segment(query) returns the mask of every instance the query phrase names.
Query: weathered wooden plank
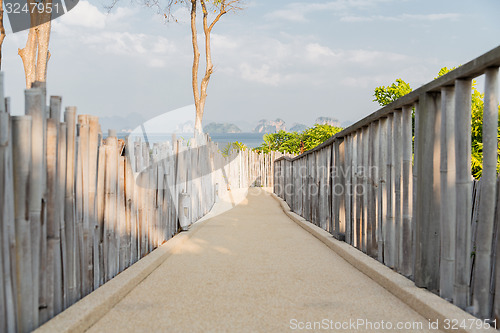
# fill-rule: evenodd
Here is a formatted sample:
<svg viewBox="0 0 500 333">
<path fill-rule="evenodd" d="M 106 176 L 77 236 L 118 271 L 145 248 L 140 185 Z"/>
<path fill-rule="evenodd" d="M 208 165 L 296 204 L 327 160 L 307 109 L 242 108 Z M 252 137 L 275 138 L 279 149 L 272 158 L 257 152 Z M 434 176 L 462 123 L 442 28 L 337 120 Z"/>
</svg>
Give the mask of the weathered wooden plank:
<svg viewBox="0 0 500 333">
<path fill-rule="evenodd" d="M 441 158 L 440 162 L 441 176 L 441 213 L 440 217 L 441 231 L 440 285 L 440 296 L 451 301 L 453 298 L 453 294 L 455 271 L 456 208 L 456 194 L 455 183 L 456 179 L 455 166 L 455 104 L 454 87 L 446 87 L 441 90 L 441 149 Z"/>
<path fill-rule="evenodd" d="M 57 200 L 57 205 L 59 213 L 59 222 L 60 232 L 59 232 L 61 243 L 61 259 L 62 263 L 61 270 L 63 284 L 62 285 L 62 303 L 60 308 L 56 305 L 55 309 L 56 313 L 60 312 L 66 307 L 68 292 L 67 269 L 68 257 L 66 240 L 65 219 L 65 199 L 67 159 L 66 155 L 67 151 L 66 142 L 67 127 L 65 122 L 59 123 L 58 144 L 58 163 Z"/>
<path fill-rule="evenodd" d="M 470 234 L 471 222 L 470 224 L 472 185 L 470 172 L 471 150 L 471 139 L 470 135 L 457 135 L 455 142 L 456 166 L 456 214 L 457 222 L 456 226 L 457 236 L 456 240 L 455 269 L 455 284 L 453 300 L 456 305 L 464 309 L 469 306 L 470 252 Z M 455 87 L 455 133 L 470 133 L 471 129 L 471 80 L 457 80 Z M 419 206 L 416 210 L 420 210 Z"/>
<path fill-rule="evenodd" d="M 47 147 L 46 151 L 47 157 L 47 249 L 47 260 L 45 269 L 46 279 L 46 311 L 41 311 L 40 324 L 51 318 L 62 309 L 62 278 L 60 232 L 60 220 L 59 216 L 60 212 L 57 202 L 58 198 L 58 140 L 58 125 L 59 121 L 55 119 L 47 119 Z"/>
<path fill-rule="evenodd" d="M 385 214 L 386 212 L 386 217 L 384 250 L 384 254 L 385 264 L 390 267 L 395 267 L 395 238 L 394 215 L 394 178 L 393 161 L 394 157 L 393 150 L 393 121 L 394 115 L 390 114 L 387 119 L 387 124 L 386 167 L 386 196 L 385 201 L 386 207 Z"/>
<path fill-rule="evenodd" d="M 402 195 L 402 233 L 401 237 L 402 245 L 401 256 L 399 261 L 401 274 L 407 277 L 411 276 L 413 271 L 412 258 L 412 193 L 412 106 L 405 106 L 402 110 Z"/>
<path fill-rule="evenodd" d="M 394 153 L 393 157 L 394 173 L 394 227 L 395 241 L 394 245 L 395 255 L 394 253 L 395 266 L 398 272 L 401 272 L 401 265 L 403 252 L 402 250 L 403 246 L 402 227 L 402 156 L 402 110 L 395 110 L 393 121 L 393 149 Z"/>
<path fill-rule="evenodd" d="M 34 322 L 38 325 L 39 300 L 39 296 L 44 294 L 40 294 L 40 290 L 43 285 L 44 274 L 41 274 L 40 263 L 41 258 L 46 259 L 46 249 L 42 242 L 44 230 L 42 222 L 42 211 L 45 177 L 44 159 L 45 143 L 45 105 L 42 90 L 37 88 L 25 90 L 25 114 L 32 116 L 32 122 L 31 129 L 32 133 L 31 138 L 31 155 L 32 165 L 31 163 L 30 180 L 29 203 L 30 216 L 32 251 L 32 260 L 33 296 L 37 301 L 33 303 L 34 311 Z M 42 284 L 39 283 L 42 279 Z"/>
<path fill-rule="evenodd" d="M 419 123 L 418 148 L 415 158 L 418 164 L 417 171 L 417 195 L 416 245 L 415 272 L 415 284 L 420 287 L 424 287 L 436 292 L 439 288 L 439 265 L 440 235 L 439 224 L 435 222 L 439 220 L 439 151 L 440 147 L 438 133 L 440 126 L 440 95 L 432 93 L 422 95 L 419 107 Z"/>
<path fill-rule="evenodd" d="M 17 262 L 15 276 L 17 291 L 16 299 L 17 313 L 17 331 L 22 332 L 31 332 L 38 324 L 38 293 L 34 289 L 38 287 L 33 284 L 33 249 L 36 245 L 31 240 L 31 228 L 29 208 L 28 202 L 30 198 L 30 168 L 32 156 L 32 132 L 31 128 L 32 116 L 12 116 L 11 121 L 13 146 L 12 150 L 14 185 L 15 222 L 16 254 Z M 38 251 L 35 256 L 38 257 Z"/>
<path fill-rule="evenodd" d="M 2 292 L 0 303 L 0 307 L 2 305 L 0 330 L 7 332 L 16 332 L 15 298 L 17 294 L 17 290 L 15 280 L 15 276 L 17 264 L 16 262 L 14 201 L 12 154 L 12 143 L 10 117 L 8 113 L 4 111 L 0 111 L 0 237 L 0 268 Z M 3 73 L 0 73 L 0 96 L 3 96 Z"/>
<path fill-rule="evenodd" d="M 353 143 L 352 135 L 348 135 L 345 139 L 346 146 L 345 151 L 345 166 L 344 164 L 345 171 L 345 186 L 344 190 L 345 194 L 345 232 L 346 234 L 345 239 L 346 243 L 353 245 L 353 237 L 352 228 L 353 224 L 352 219 L 352 169 Z"/>
<path fill-rule="evenodd" d="M 75 152 L 76 144 L 76 107 L 66 107 L 64 118 L 67 125 L 66 130 L 66 156 L 67 160 L 66 177 L 65 202 L 64 214 L 66 238 L 66 245 L 67 261 L 65 271 L 65 280 L 68 284 L 68 289 L 67 302 L 65 308 L 75 303 L 78 299 L 78 292 L 76 270 L 76 249 L 75 226 L 75 198 L 74 194 L 75 186 L 75 164 L 76 156 Z"/>
<path fill-rule="evenodd" d="M 386 254 L 387 215 L 387 173 L 388 127 L 388 118 L 382 118 L 379 122 L 379 176 L 378 174 L 379 182 L 378 205 L 378 219 L 379 223 L 378 230 L 378 242 L 379 254 L 378 258 L 380 262 L 387 263 L 386 260 L 387 252 Z"/>
<path fill-rule="evenodd" d="M 486 69 L 485 76 L 485 91 L 483 115 L 483 130 L 482 134 L 483 148 L 483 167 L 481 179 L 481 199 L 479 203 L 479 221 L 477 231 L 475 258 L 474 294 L 473 299 L 474 314 L 478 317 L 484 319 L 489 318 L 491 311 L 489 297 L 489 292 L 491 273 L 491 260 L 492 238 L 494 228 L 496 189 L 496 185 L 498 149 L 498 67 Z"/>
</svg>

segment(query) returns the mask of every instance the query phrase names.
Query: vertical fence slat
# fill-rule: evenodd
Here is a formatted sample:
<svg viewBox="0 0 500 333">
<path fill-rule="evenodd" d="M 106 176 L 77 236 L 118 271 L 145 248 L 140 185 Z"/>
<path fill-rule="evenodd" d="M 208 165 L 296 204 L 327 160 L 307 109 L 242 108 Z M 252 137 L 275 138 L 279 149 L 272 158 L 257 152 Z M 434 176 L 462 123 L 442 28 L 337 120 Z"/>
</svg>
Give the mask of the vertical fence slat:
<svg viewBox="0 0 500 333">
<path fill-rule="evenodd" d="M 455 264 L 455 281 L 453 297 L 454 303 L 463 309 L 470 305 L 469 295 L 470 263 L 471 247 L 470 243 L 472 182 L 471 177 L 471 135 L 457 135 L 455 140 L 456 170 L 456 241 Z M 471 90 L 472 84 L 471 80 L 457 80 L 455 84 L 455 133 L 471 133 Z M 420 211 L 420 206 L 416 208 Z"/>
<path fill-rule="evenodd" d="M 16 285 L 18 289 L 16 302 L 17 310 L 17 330 L 21 332 L 28 332 L 32 330 L 37 326 L 38 312 L 38 298 L 35 292 L 36 285 L 33 284 L 33 249 L 36 245 L 32 242 L 31 233 L 30 213 L 28 204 L 30 197 L 30 175 L 32 152 L 32 133 L 31 129 L 32 121 L 32 116 L 11 116 L 12 128 L 12 140 L 14 144 L 12 152 L 13 160 L 15 219 L 16 257 L 17 263 L 15 275 Z M 35 251 L 37 258 L 39 253 Z"/>
<path fill-rule="evenodd" d="M 456 226 L 456 200 L 455 181 L 456 177 L 455 170 L 455 121 L 454 117 L 455 105 L 454 87 L 446 87 L 441 89 L 441 111 L 442 115 L 441 120 L 441 191 L 442 195 L 441 200 L 441 213 L 440 217 L 441 231 L 440 285 L 440 296 L 449 300 L 453 300 L 453 294 L 455 271 L 455 248 Z"/>
<path fill-rule="evenodd" d="M 413 225 L 412 216 L 412 132 L 412 106 L 404 106 L 402 110 L 402 232 L 401 236 L 402 246 L 400 262 L 400 273 L 407 277 L 411 276 L 413 267 L 412 264 L 412 223 Z"/>
<path fill-rule="evenodd" d="M 475 259 L 474 295 L 473 298 L 474 314 L 479 317 L 484 319 L 489 317 L 491 313 L 489 297 L 489 292 L 491 272 L 491 260 L 492 238 L 493 233 L 496 195 L 496 175 L 498 152 L 498 68 L 491 68 L 486 70 L 485 77 L 485 91 L 483 115 L 483 130 L 482 134 L 483 148 L 483 167 L 481 179 L 481 187 L 479 209 L 479 218 L 480 222 L 477 229 Z"/>
</svg>

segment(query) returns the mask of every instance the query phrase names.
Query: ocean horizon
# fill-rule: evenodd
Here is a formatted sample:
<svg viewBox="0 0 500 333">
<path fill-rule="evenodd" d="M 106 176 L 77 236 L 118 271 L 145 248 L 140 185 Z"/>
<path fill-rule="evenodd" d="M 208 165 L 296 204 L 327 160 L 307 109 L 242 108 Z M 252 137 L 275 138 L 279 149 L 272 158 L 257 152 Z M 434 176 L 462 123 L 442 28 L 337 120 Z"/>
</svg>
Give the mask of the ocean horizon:
<svg viewBox="0 0 500 333">
<path fill-rule="evenodd" d="M 231 142 L 240 142 L 244 144 L 250 148 L 254 148 L 261 145 L 263 142 L 263 136 L 268 133 L 241 132 L 243 133 L 214 133 L 209 135 L 213 142 L 216 142 L 221 148 Z M 172 133 L 147 133 L 147 140 L 151 143 L 159 143 L 173 140 L 172 139 Z M 193 133 L 175 133 L 176 138 L 181 138 L 185 140 L 189 140 L 193 137 Z M 133 133 L 119 132 L 117 135 L 118 139 L 124 139 L 130 135 L 138 137 L 137 133 Z"/>
</svg>

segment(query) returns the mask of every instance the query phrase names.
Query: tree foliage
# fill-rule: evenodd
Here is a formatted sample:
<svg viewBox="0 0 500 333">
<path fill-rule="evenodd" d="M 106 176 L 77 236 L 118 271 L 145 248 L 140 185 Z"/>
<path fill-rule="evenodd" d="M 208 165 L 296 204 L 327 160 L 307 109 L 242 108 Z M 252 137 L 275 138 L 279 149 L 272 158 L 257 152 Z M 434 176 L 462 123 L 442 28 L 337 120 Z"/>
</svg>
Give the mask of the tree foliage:
<svg viewBox="0 0 500 333">
<path fill-rule="evenodd" d="M 304 151 L 312 149 L 325 141 L 343 129 L 341 128 L 325 124 L 321 125 L 317 124 L 301 132 L 287 132 L 282 130 L 277 133 L 273 133 L 264 135 L 264 142 L 259 146 L 253 149 L 256 151 L 267 153 L 271 151 L 278 151 L 285 153 L 299 154 Z"/>
<path fill-rule="evenodd" d="M 397 81 L 391 85 L 386 87 L 384 86 L 376 87 L 374 93 L 375 99 L 372 101 L 377 101 L 381 106 L 385 106 L 396 100 L 401 97 L 411 92 L 413 90 L 408 83 L 399 78 L 395 80 Z"/>
<path fill-rule="evenodd" d="M 482 147 L 483 149 L 482 138 L 483 112 L 484 104 L 484 95 L 477 90 L 476 86 L 477 84 L 475 80 L 473 82 L 471 100 L 472 107 L 471 108 L 471 171 L 473 176 L 478 180 L 482 174 Z M 376 101 L 382 106 L 387 105 L 412 91 L 409 84 L 398 78 L 392 85 L 386 87 L 382 86 L 375 88 L 374 96 Z M 450 68 L 444 67 L 439 70 L 438 76 L 435 79 L 448 73 L 457 67 Z M 497 165 L 497 172 L 500 172 L 500 156 Z M 500 131 L 500 120 L 499 118 L 498 127 Z M 500 134 L 498 138 L 500 139 Z"/>
</svg>

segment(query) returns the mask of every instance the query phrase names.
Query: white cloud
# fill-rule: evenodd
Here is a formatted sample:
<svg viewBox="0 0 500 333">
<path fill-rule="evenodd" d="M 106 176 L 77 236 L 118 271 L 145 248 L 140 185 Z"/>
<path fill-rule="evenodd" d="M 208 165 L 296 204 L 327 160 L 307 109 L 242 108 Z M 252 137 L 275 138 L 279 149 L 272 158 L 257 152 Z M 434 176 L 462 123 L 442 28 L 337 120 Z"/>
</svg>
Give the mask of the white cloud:
<svg viewBox="0 0 500 333">
<path fill-rule="evenodd" d="M 331 11 L 336 12 L 342 12 L 350 9 L 357 10 L 368 8 L 382 2 L 389 2 L 395 0 L 338 0 L 322 3 L 298 2 L 289 4 L 285 6 L 285 8 L 274 11 L 266 15 L 266 18 L 271 19 L 279 19 L 297 22 L 304 22 L 308 21 L 305 15 L 317 12 Z"/>
<path fill-rule="evenodd" d="M 340 18 L 341 22 L 362 22 L 385 21 L 395 21 L 399 22 L 406 21 L 408 22 L 413 21 L 441 21 L 448 20 L 455 21 L 459 19 L 461 15 L 457 13 L 439 13 L 435 14 L 404 14 L 396 16 L 353 16 L 347 15 Z"/>
<path fill-rule="evenodd" d="M 86 1 L 80 1 L 77 6 L 67 13 L 62 16 L 59 20 L 54 21 L 56 30 L 58 25 L 78 26 L 80 27 L 100 29 L 104 28 L 106 25 L 106 16 L 104 13 L 100 12 L 98 8 Z"/>
<path fill-rule="evenodd" d="M 271 68 L 269 65 L 265 64 L 258 67 L 250 65 L 246 61 L 240 65 L 241 76 L 244 80 L 261 83 L 266 85 L 270 85 L 275 86 L 279 84 L 282 78 L 281 78 L 280 74 L 271 72 Z"/>
</svg>

